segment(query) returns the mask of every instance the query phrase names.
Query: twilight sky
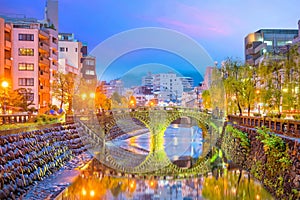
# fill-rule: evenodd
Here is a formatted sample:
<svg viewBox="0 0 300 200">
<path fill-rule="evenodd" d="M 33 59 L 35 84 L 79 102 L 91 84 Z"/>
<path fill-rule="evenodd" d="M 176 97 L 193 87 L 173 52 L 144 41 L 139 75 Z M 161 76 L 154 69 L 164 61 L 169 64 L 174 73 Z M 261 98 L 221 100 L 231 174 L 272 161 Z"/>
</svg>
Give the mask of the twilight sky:
<svg viewBox="0 0 300 200">
<path fill-rule="evenodd" d="M 208 1 L 200 0 L 153 0 L 149 1 L 133 0 L 127 1 L 105 0 L 59 0 L 59 32 L 75 32 L 75 37 L 81 41 L 86 42 L 91 50 L 103 41 L 113 35 L 133 28 L 150 27 L 158 27 L 167 28 L 178 31 L 187 35 L 195 40 L 204 48 L 214 61 L 220 62 L 228 57 L 244 59 L 244 37 L 249 33 L 262 28 L 290 28 L 297 29 L 297 24 L 300 17 L 299 7 L 300 5 L 299 0 L 289 0 L 285 1 L 279 0 L 212 0 Z M 3 14 L 9 13 L 24 14 L 29 17 L 43 18 L 45 0 L 32 0 L 28 1 L 20 0 L 1 0 L 0 7 L 0 13 Z M 179 59 L 162 63 L 163 57 L 158 60 L 147 60 L 147 63 L 159 63 L 164 65 L 171 66 L 175 63 L 183 62 L 181 67 L 185 67 L 184 61 L 179 61 Z M 141 52 L 138 52 L 139 56 L 129 55 L 130 59 L 135 58 L 141 61 L 137 61 L 130 68 L 139 65 L 147 64 L 141 60 Z M 146 50 L 145 54 L 155 58 L 156 51 L 150 52 Z M 116 70 L 120 65 L 117 60 L 114 64 Z M 116 78 L 120 74 L 114 74 Z M 186 70 L 192 66 L 187 66 Z"/>
</svg>

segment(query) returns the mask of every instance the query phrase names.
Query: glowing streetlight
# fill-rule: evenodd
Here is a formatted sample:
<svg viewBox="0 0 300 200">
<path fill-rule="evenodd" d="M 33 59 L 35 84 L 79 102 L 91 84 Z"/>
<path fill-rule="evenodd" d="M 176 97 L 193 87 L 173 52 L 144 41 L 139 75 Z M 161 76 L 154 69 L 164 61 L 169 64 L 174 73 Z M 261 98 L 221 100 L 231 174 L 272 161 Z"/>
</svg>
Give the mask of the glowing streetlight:
<svg viewBox="0 0 300 200">
<path fill-rule="evenodd" d="M 9 85 L 7 81 L 3 81 L 1 85 L 3 88 L 7 88 Z"/>
<path fill-rule="evenodd" d="M 83 187 L 82 191 L 82 195 L 85 196 L 87 193 L 85 189 Z"/>
<path fill-rule="evenodd" d="M 90 93 L 90 98 L 95 98 L 95 93 Z"/>
<path fill-rule="evenodd" d="M 94 190 L 91 190 L 90 192 L 90 196 L 93 197 L 95 196 L 95 194 Z"/>
</svg>

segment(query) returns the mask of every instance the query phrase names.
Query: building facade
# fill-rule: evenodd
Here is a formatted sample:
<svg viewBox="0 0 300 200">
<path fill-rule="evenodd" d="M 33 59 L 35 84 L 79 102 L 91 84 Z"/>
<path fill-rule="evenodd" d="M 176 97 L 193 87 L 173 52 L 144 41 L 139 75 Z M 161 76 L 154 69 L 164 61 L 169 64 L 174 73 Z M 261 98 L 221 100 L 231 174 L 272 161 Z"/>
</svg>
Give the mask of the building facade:
<svg viewBox="0 0 300 200">
<path fill-rule="evenodd" d="M 13 65 L 12 48 L 12 42 L 13 38 L 12 29 L 12 24 L 10 23 L 6 23 L 4 19 L 2 18 L 0 18 L 0 75 L 1 79 L 12 80 L 12 69 Z"/>
<path fill-rule="evenodd" d="M 14 90 L 21 89 L 26 89 L 24 96 L 27 101 L 32 101 L 35 108 L 39 109 L 39 113 L 43 113 L 49 109 L 49 104 L 51 104 L 50 91 L 50 81 L 52 70 L 57 69 L 57 61 L 58 57 L 57 48 L 57 42 L 56 31 L 50 28 L 45 28 L 38 22 L 34 20 L 32 21 L 28 21 L 24 19 L 19 19 L 13 23 L 13 64 L 13 81 L 12 85 Z"/>
<path fill-rule="evenodd" d="M 245 38 L 244 44 L 245 46 L 245 62 L 251 65 L 257 65 L 263 60 L 265 56 L 272 55 L 278 55 L 283 52 L 286 46 L 286 45 L 291 44 L 293 40 L 298 34 L 298 30 L 296 29 L 261 29 L 253 33 L 248 34 Z"/>
<path fill-rule="evenodd" d="M 70 33 L 59 33 L 58 37 L 59 43 L 58 41 L 59 59 L 59 71 L 63 72 L 64 73 L 72 73 L 76 75 L 79 75 L 82 67 L 82 62 L 81 64 L 82 58 L 82 54 L 81 50 L 82 46 L 82 43 L 78 41 L 74 38 L 74 34 Z"/>
</svg>

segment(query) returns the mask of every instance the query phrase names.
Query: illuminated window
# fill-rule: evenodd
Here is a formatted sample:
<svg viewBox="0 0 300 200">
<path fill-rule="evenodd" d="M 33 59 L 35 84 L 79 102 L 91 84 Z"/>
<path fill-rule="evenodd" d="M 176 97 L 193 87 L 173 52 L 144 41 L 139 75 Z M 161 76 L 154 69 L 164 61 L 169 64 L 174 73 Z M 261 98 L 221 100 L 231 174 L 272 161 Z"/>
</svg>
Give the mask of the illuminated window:
<svg viewBox="0 0 300 200">
<path fill-rule="evenodd" d="M 84 74 L 89 75 L 95 75 L 95 71 L 93 70 L 86 70 L 86 73 Z"/>
<path fill-rule="evenodd" d="M 269 41 L 266 40 L 263 42 L 267 44 L 267 46 L 272 46 L 273 45 L 273 41 Z"/>
<path fill-rule="evenodd" d="M 21 34 L 17 35 L 19 36 L 19 41 L 34 41 L 34 35 L 32 34 Z"/>
<path fill-rule="evenodd" d="M 21 86 L 34 86 L 34 78 L 19 78 L 18 81 L 18 85 Z"/>
<path fill-rule="evenodd" d="M 95 64 L 94 60 L 85 60 L 85 64 L 88 65 L 95 65 Z"/>
<path fill-rule="evenodd" d="M 34 49 L 30 48 L 19 48 L 19 56 L 34 56 Z"/>
<path fill-rule="evenodd" d="M 33 71 L 34 69 L 34 64 L 32 63 L 19 63 L 18 66 L 18 70 L 21 71 Z"/>
</svg>

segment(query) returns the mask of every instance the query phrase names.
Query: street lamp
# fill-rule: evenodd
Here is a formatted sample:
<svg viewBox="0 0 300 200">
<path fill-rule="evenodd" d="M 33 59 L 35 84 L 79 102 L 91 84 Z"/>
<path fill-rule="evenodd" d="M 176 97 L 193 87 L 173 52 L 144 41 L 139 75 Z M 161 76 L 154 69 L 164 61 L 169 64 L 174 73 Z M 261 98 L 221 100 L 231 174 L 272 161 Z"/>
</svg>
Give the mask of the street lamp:
<svg viewBox="0 0 300 200">
<path fill-rule="evenodd" d="M 5 104 L 6 98 L 6 89 L 7 89 L 9 85 L 7 81 L 2 81 L 1 85 L 4 91 L 3 100 L 3 113 L 6 114 L 6 102 Z"/>
</svg>

